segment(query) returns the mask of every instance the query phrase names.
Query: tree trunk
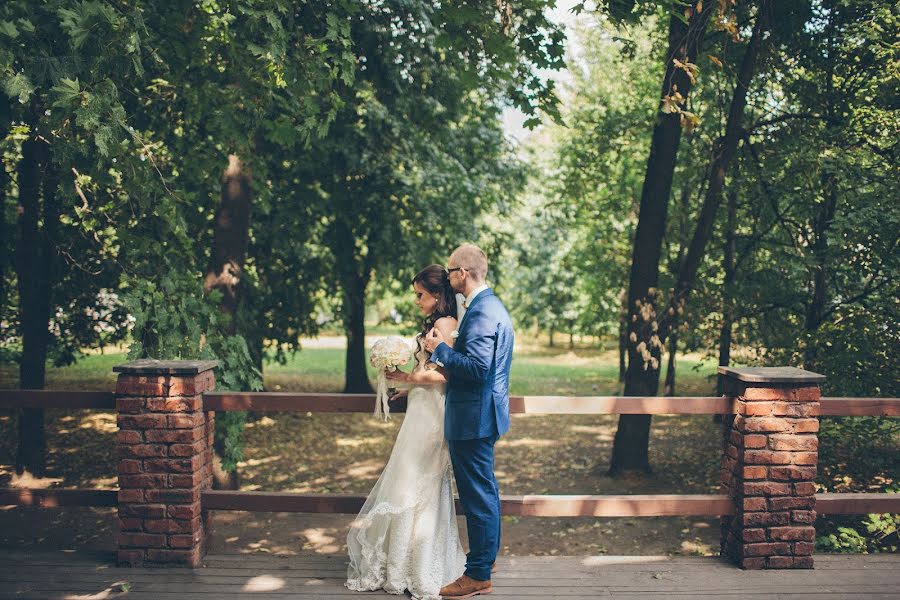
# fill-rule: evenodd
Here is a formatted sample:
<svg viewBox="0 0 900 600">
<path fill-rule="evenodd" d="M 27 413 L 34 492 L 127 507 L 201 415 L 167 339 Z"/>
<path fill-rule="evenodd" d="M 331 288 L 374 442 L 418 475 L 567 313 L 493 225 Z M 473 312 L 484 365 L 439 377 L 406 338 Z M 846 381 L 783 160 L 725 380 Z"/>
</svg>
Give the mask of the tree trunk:
<svg viewBox="0 0 900 600">
<path fill-rule="evenodd" d="M 815 341 L 815 334 L 824 319 L 828 300 L 827 277 L 829 247 L 828 234 L 837 211 L 838 201 L 835 177 L 825 169 L 820 176 L 822 194 L 826 200 L 813 208 L 812 227 L 810 250 L 814 261 L 812 266 L 811 297 L 806 307 L 804 326 L 806 337 L 803 352 L 804 356 L 803 369 L 814 371 L 817 367 L 817 345 Z M 834 14 L 830 13 L 827 28 L 828 34 L 826 90 L 824 97 L 824 113 L 828 118 L 826 122 L 829 127 L 834 127 L 835 117 L 833 98 L 835 83 L 833 58 L 835 54 Z"/>
<path fill-rule="evenodd" d="M 327 235 L 334 258 L 341 294 L 341 315 L 346 338 L 344 393 L 372 393 L 373 389 L 368 377 L 365 341 L 365 310 L 367 289 L 373 271 L 372 256 L 361 256 L 356 244 L 357 236 L 354 230 L 352 211 L 348 211 L 334 221 Z M 345 187 L 344 176 L 339 177 L 335 175 L 336 180 L 330 191 L 334 202 L 341 203 L 349 209 L 353 204 L 349 198 L 353 195 Z"/>
<path fill-rule="evenodd" d="M 6 214 L 7 210 L 6 201 L 10 197 L 9 190 L 11 179 L 0 159 L 0 322 L 7 321 L 7 313 L 8 295 L 6 283 L 9 257 L 13 255 L 12 249 L 7 247 L 8 241 L 12 241 L 9 236 L 13 234 L 7 230 Z M 0 99 L 0 140 L 6 139 L 9 133 L 12 120 L 12 114 L 9 99 Z"/>
<path fill-rule="evenodd" d="M 728 212 L 723 266 L 724 272 L 723 299 L 722 311 L 723 317 L 720 331 L 719 350 L 719 366 L 728 366 L 730 362 L 730 355 L 733 330 L 733 283 L 735 275 L 736 228 L 737 192 L 733 190 L 728 194 Z M 717 396 L 724 396 L 724 378 L 720 375 L 717 379 Z"/>
<path fill-rule="evenodd" d="M 55 255 L 54 238 L 59 219 L 56 190 L 58 179 L 48 175 L 48 150 L 45 142 L 37 140 L 33 133 L 23 144 L 18 173 L 19 201 L 18 229 L 19 235 L 16 253 L 16 264 L 20 307 L 19 312 L 23 347 L 20 365 L 20 388 L 25 389 L 41 389 L 45 386 L 46 363 L 50 339 L 49 320 L 51 315 L 50 298 L 51 280 Z M 16 473 L 19 478 L 44 477 L 46 470 L 46 444 L 42 409 L 26 408 L 20 411 L 18 432 L 19 436 L 16 458 Z M 41 196 L 42 186 L 44 198 L 43 212 L 41 208 Z M 41 231 L 40 220 L 44 226 Z"/>
<path fill-rule="evenodd" d="M 552 348 L 554 347 L 554 335 L 555 331 L 554 326 L 551 325 L 551 326 L 549 330 L 549 347 Z"/>
<path fill-rule="evenodd" d="M 653 132 L 649 157 L 642 190 L 639 217 L 634 240 L 628 295 L 629 339 L 633 333 L 635 338 L 629 342 L 624 394 L 628 396 L 655 396 L 658 390 L 660 347 L 651 343 L 657 322 L 655 295 L 650 290 L 657 287 L 662 243 L 666 227 L 667 210 L 681 134 L 680 115 L 663 113 L 660 109 Z M 675 57 L 683 62 L 695 62 L 708 21 L 714 10 L 710 1 L 700 12 L 694 10 L 686 25 L 673 13 L 670 18 L 669 39 L 661 97 L 668 96 L 677 89 L 686 102 L 693 84 L 685 72 L 674 65 Z M 648 451 L 650 415 L 621 415 L 614 443 L 609 473 L 615 476 L 627 470 L 649 471 Z M 638 348 L 641 343 L 649 352 L 649 361 Z"/>
<path fill-rule="evenodd" d="M 669 337 L 668 341 L 668 361 L 665 381 L 664 384 L 664 396 L 675 396 L 676 368 L 677 333 L 673 332 Z"/>
<path fill-rule="evenodd" d="M 237 330 L 236 314 L 239 300 L 240 286 L 249 239 L 249 231 L 252 195 L 251 178 L 244 170 L 240 158 L 230 154 L 228 166 L 223 173 L 220 200 L 215 219 L 213 240 L 210 256 L 210 261 L 204 283 L 205 291 L 217 290 L 222 293 L 221 309 L 229 318 L 227 333 L 234 334 Z"/>
<path fill-rule="evenodd" d="M 626 360 L 628 335 L 627 320 L 626 321 L 627 312 L 623 311 L 620 316 L 619 325 L 619 376 L 618 381 L 624 384 L 626 372 Z"/>
<path fill-rule="evenodd" d="M 343 307 L 344 313 L 344 322 L 347 340 L 345 380 L 344 393 L 369 393 L 373 391 L 369 381 L 366 363 L 365 332 L 365 299 L 368 277 L 349 274 L 345 282 Z"/>
<path fill-rule="evenodd" d="M 674 396 L 676 372 L 677 332 L 673 331 L 666 341 L 668 348 L 668 362 L 664 384 L 664 396 Z M 683 183 L 680 196 L 681 210 L 681 217 L 678 229 L 678 240 L 686 240 L 689 222 L 691 190 L 687 177 Z M 684 262 L 686 249 L 683 243 L 679 243 L 678 253 L 671 268 L 671 272 L 676 276 L 681 269 Z"/>
<path fill-rule="evenodd" d="M 815 335 L 825 318 L 828 300 L 827 277 L 829 245 L 828 235 L 837 211 L 838 201 L 835 179 L 829 172 L 822 175 L 822 188 L 826 201 L 816 208 L 813 219 L 813 240 L 810 248 L 814 261 L 812 268 L 811 297 L 806 307 L 804 326 L 806 337 L 804 349 L 804 369 L 814 371 L 817 367 L 817 345 L 815 341 Z"/>
<path fill-rule="evenodd" d="M 218 290 L 222 295 L 220 310 L 229 317 L 225 331 L 232 335 L 238 332 L 237 311 L 241 293 L 241 282 L 248 244 L 252 196 L 251 178 L 236 155 L 228 155 L 229 164 L 223 173 L 220 200 L 215 219 L 210 261 L 204 282 L 204 291 Z M 225 454 L 228 414 L 217 415 L 213 449 L 213 488 L 235 490 L 240 488 L 240 478 L 237 470 L 227 471 L 222 467 Z"/>
<path fill-rule="evenodd" d="M 714 222 L 721 202 L 727 172 L 735 155 L 743 133 L 742 123 L 749 85 L 754 76 L 768 24 L 770 0 L 762 0 L 747 48 L 742 59 L 726 123 L 725 134 L 716 144 L 707 182 L 706 192 L 689 249 L 679 272 L 674 292 L 671 299 L 670 318 L 665 319 L 661 329 L 663 338 L 677 326 L 684 305 L 693 287 L 699 267 L 705 255 L 706 246 L 712 234 Z"/>
<path fill-rule="evenodd" d="M 666 318 L 660 321 L 659 338 L 664 341 L 668 333 L 674 331 L 704 254 L 718 208 L 727 170 L 732 160 L 741 136 L 741 123 L 746 102 L 747 89 L 754 73 L 767 21 L 769 0 L 763 0 L 740 69 L 726 124 L 726 135 L 717 147 L 709 174 L 708 184 L 697 226 L 677 281 Z M 651 347 L 649 332 L 645 322 L 655 320 L 655 303 L 646 290 L 656 286 L 660 245 L 665 226 L 665 215 L 680 127 L 676 121 L 674 135 L 661 136 L 660 141 L 675 145 L 657 161 L 667 168 L 663 173 L 653 173 L 654 153 L 658 135 L 655 130 L 642 200 L 638 231 L 640 235 L 645 212 L 645 198 L 651 173 L 656 177 L 656 188 L 665 182 L 665 196 L 650 197 L 647 208 L 657 209 L 649 221 L 644 241 L 636 234 L 629 303 L 632 316 L 631 328 L 648 347 L 655 359 L 658 345 Z M 615 474 L 626 469 L 649 469 L 647 458 L 650 417 L 623 415 L 616 435 L 610 472 Z M 651 364 L 644 369 L 645 360 L 633 368 L 631 363 L 640 354 L 633 348 L 630 353 L 629 370 L 626 376 L 626 395 L 655 395 L 658 385 L 658 372 Z M 692 61 L 699 50 L 699 41 L 687 48 L 688 59 Z M 652 309 L 642 316 L 636 302 L 650 303 Z M 670 27 L 670 56 L 676 55 L 672 43 L 673 18 Z M 631 422 L 629 429 L 620 436 L 623 421 Z M 638 245 L 643 242 L 652 245 L 641 254 Z M 706 20 L 698 19 L 705 29 Z M 702 37 L 702 32 L 692 39 Z M 664 161 L 671 155 L 671 162 Z"/>
</svg>

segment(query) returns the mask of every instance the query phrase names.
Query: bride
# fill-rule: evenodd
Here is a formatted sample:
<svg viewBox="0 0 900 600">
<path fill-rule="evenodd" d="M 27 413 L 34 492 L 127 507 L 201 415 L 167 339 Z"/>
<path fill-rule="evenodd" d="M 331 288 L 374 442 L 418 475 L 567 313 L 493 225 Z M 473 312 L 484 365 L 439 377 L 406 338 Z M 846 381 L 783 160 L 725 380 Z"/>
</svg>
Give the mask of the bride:
<svg viewBox="0 0 900 600">
<path fill-rule="evenodd" d="M 449 273 L 441 265 L 430 265 L 418 273 L 413 280 L 417 306 L 424 316 L 422 331 L 416 338 L 415 366 L 410 374 L 400 371 L 388 374 L 389 379 L 408 384 L 409 388 L 391 399 L 407 396 L 407 410 L 387 465 L 374 486 L 356 520 L 351 524 L 347 542 L 349 557 L 348 577 L 345 586 L 355 591 L 371 591 L 381 589 L 392 594 L 403 594 L 407 589 L 415 599 L 426 600 L 439 599 L 442 585 L 459 577 L 464 572 L 466 557 L 459 539 L 451 483 L 451 466 L 447 441 L 444 436 L 444 400 L 447 377 L 430 359 L 422 344 L 422 337 L 435 327 L 451 345 L 457 325 L 457 300 L 449 282 Z"/>
</svg>

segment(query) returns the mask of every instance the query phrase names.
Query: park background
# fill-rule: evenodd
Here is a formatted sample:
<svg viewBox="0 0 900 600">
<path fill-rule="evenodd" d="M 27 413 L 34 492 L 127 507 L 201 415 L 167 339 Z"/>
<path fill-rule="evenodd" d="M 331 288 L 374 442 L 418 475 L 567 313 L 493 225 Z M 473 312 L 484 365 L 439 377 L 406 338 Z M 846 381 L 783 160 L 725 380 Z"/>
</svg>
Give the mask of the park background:
<svg viewBox="0 0 900 600">
<path fill-rule="evenodd" d="M 491 259 L 490 281 L 513 314 L 518 334 L 511 393 L 519 395 L 715 395 L 715 365 L 793 365 L 827 375 L 822 393 L 833 396 L 898 396 L 898 288 L 898 15 L 892 3 L 867 1 L 657 2 L 362 2 L 12 2 L 0 7 L 2 200 L 0 227 L 0 385 L 5 388 L 112 389 L 112 366 L 133 358 L 217 358 L 217 389 L 357 392 L 371 389 L 366 353 L 376 335 L 413 335 L 418 326 L 410 290 L 411 275 L 466 240 L 481 244 Z M 520 416 L 497 450 L 502 493 L 706 493 L 718 491 L 721 426 L 708 417 Z M 401 417 L 382 425 L 362 416 L 222 414 L 217 420 L 218 485 L 251 490 L 366 493 L 384 464 Z M 27 409 L 0 413 L 0 485 L 110 487 L 115 485 L 115 414 Z M 718 524 L 704 519 L 530 519 L 506 518 L 504 553 L 716 553 Z M 897 491 L 899 430 L 886 418 L 822 418 L 818 491 Z M 341 552 L 347 518 L 328 515 L 251 515 L 221 514 L 216 544 L 227 551 Z M 0 512 L 2 545 L 112 546 L 115 511 L 76 508 L 47 512 L 9 507 Z M 892 551 L 898 546 L 896 515 L 819 519 L 819 551 Z"/>
</svg>

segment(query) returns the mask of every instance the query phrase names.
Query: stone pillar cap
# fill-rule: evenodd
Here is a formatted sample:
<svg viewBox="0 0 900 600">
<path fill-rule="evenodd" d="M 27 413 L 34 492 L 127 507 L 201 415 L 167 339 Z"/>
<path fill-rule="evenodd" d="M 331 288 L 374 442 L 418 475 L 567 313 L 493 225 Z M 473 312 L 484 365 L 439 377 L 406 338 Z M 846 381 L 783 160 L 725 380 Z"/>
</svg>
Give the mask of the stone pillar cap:
<svg viewBox="0 0 900 600">
<path fill-rule="evenodd" d="M 220 362 L 216 360 L 170 360 L 141 359 L 114 366 L 112 371 L 126 374 L 155 375 L 195 375 L 216 368 Z"/>
<path fill-rule="evenodd" d="M 793 367 L 746 367 L 738 368 L 719 366 L 718 373 L 741 381 L 755 383 L 789 383 L 793 384 L 818 383 L 825 381 L 826 377 L 820 374 Z"/>
</svg>

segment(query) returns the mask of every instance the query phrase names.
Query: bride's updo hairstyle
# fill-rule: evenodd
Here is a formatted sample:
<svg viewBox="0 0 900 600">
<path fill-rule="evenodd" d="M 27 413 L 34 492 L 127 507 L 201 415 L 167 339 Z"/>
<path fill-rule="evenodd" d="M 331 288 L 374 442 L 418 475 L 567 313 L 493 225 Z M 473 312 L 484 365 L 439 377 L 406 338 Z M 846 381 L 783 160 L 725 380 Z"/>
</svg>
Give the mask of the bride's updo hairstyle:
<svg viewBox="0 0 900 600">
<path fill-rule="evenodd" d="M 442 265 L 432 264 L 422 269 L 413 279 L 413 284 L 418 284 L 430 294 L 437 299 L 434 311 L 424 319 L 422 333 L 427 333 L 433 328 L 436 321 L 443 317 L 457 317 L 457 307 L 456 296 L 450 284 L 448 273 Z"/>
</svg>

